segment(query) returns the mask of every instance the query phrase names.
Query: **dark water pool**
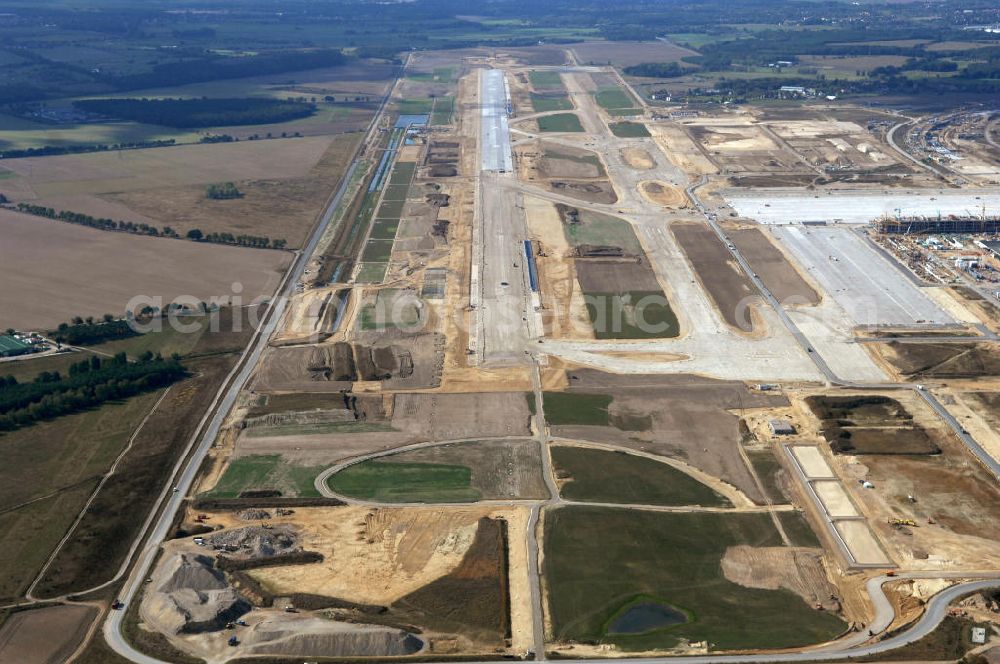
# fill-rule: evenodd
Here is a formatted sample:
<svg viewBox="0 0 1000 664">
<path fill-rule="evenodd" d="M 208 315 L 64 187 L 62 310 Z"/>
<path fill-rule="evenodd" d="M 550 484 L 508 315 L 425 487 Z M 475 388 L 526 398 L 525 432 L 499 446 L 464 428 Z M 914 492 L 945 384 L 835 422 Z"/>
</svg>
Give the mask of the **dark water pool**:
<svg viewBox="0 0 1000 664">
<path fill-rule="evenodd" d="M 647 601 L 635 604 L 613 619 L 609 626 L 609 633 L 616 634 L 638 634 L 657 629 L 687 622 L 685 614 L 671 606 L 652 601 Z"/>
</svg>

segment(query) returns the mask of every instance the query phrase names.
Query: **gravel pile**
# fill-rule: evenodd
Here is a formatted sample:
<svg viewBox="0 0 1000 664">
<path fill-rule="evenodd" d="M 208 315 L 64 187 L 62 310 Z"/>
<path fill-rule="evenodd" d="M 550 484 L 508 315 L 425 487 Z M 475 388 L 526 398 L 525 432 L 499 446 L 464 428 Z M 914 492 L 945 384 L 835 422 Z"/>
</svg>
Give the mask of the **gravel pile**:
<svg viewBox="0 0 1000 664">
<path fill-rule="evenodd" d="M 266 558 L 301 551 L 296 532 L 289 527 L 275 527 L 249 526 L 242 528 L 217 533 L 205 538 L 209 545 L 234 557 L 241 558 Z"/>
</svg>

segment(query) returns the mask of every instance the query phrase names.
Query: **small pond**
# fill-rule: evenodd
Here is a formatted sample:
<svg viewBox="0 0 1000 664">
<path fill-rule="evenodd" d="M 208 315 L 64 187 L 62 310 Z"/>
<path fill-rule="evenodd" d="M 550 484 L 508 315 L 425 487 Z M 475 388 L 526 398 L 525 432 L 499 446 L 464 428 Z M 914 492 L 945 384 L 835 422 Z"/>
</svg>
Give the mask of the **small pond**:
<svg viewBox="0 0 1000 664">
<path fill-rule="evenodd" d="M 687 622 L 687 617 L 683 612 L 669 605 L 653 601 L 644 601 L 632 605 L 613 619 L 609 625 L 608 632 L 612 634 L 638 634 Z"/>
</svg>

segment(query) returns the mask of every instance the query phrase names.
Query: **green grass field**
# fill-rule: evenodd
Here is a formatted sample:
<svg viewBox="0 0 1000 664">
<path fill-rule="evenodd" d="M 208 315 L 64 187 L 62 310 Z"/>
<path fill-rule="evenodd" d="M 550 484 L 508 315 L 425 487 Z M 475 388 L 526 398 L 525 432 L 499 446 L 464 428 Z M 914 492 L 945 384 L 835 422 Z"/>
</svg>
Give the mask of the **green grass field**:
<svg viewBox="0 0 1000 664">
<path fill-rule="evenodd" d="M 546 511 L 543 572 L 549 589 L 549 608 L 556 640 L 611 643 L 629 651 L 673 647 L 681 639 L 709 642 L 711 651 L 742 648 L 773 648 L 799 646 L 825 641 L 842 632 L 846 626 L 836 615 L 815 610 L 791 591 L 750 589 L 725 580 L 719 563 L 727 548 L 734 545 L 780 546 L 782 542 L 766 514 L 677 513 L 667 514 L 624 509 L 592 507 L 567 507 Z M 609 633 L 609 623 L 637 600 L 648 599 L 675 607 L 687 616 L 687 622 L 635 634 Z"/>
<path fill-rule="evenodd" d="M 614 117 L 625 117 L 632 116 L 636 115 L 640 113 L 639 109 L 635 108 L 622 108 L 618 109 L 606 109 L 607 115 Z"/>
<path fill-rule="evenodd" d="M 384 187 L 383 194 L 383 201 L 405 201 L 409 190 L 409 186 L 405 184 L 391 184 Z"/>
<path fill-rule="evenodd" d="M 612 396 L 603 394 L 572 393 L 566 392 L 545 392 L 543 396 L 544 402 L 544 411 L 546 422 L 551 425 L 586 425 L 609 426 L 609 418 L 608 409 L 612 401 Z M 530 393 L 529 404 L 534 413 L 534 395 Z"/>
<path fill-rule="evenodd" d="M 644 124 L 632 122 L 617 122 L 610 124 L 610 129 L 615 136 L 622 138 L 639 138 L 650 137 L 651 135 Z"/>
<path fill-rule="evenodd" d="M 320 495 L 312 482 L 326 466 L 309 467 L 292 464 L 285 461 L 281 455 L 255 455 L 233 459 L 214 488 L 205 495 L 216 497 L 238 497 L 241 492 L 249 490 L 274 489 L 281 491 L 283 496 L 315 497 Z"/>
<path fill-rule="evenodd" d="M 368 263 L 372 262 L 377 263 L 383 263 L 388 262 L 391 254 L 393 243 L 393 239 L 369 239 L 366 245 L 361 258 L 362 262 Z"/>
<path fill-rule="evenodd" d="M 631 454 L 573 446 L 555 446 L 550 449 L 553 462 L 559 478 L 571 478 L 560 488 L 562 497 L 571 500 L 586 502 L 665 505 L 695 505 L 728 507 L 732 506 L 728 500 L 692 477 L 664 463 Z"/>
<path fill-rule="evenodd" d="M 388 263 L 373 263 L 367 262 L 361 264 L 356 279 L 357 283 L 367 283 L 365 284 L 381 283 L 384 279 L 388 267 Z"/>
<path fill-rule="evenodd" d="M 568 242 L 575 247 L 585 244 L 617 246 L 632 254 L 642 254 L 642 247 L 630 223 L 620 218 L 588 210 L 581 210 L 578 218 L 580 222 L 573 224 L 563 224 L 564 233 Z"/>
<path fill-rule="evenodd" d="M 635 339 L 676 337 L 679 333 L 679 324 L 676 316 L 662 292 L 646 291 L 630 291 L 626 293 L 611 293 L 589 292 L 585 293 L 587 310 L 597 339 Z"/>
<path fill-rule="evenodd" d="M 397 218 L 382 218 L 376 219 L 372 228 L 371 235 L 371 239 L 390 240 L 394 239 L 401 219 Z"/>
<path fill-rule="evenodd" d="M 410 98 L 401 100 L 396 103 L 396 107 L 399 114 L 404 115 L 415 115 L 430 114 L 433 109 L 433 104 L 434 100 L 429 98 Z"/>
<path fill-rule="evenodd" d="M 408 185 L 412 180 L 416 167 L 416 162 L 396 162 L 393 168 L 389 181 L 389 185 Z"/>
<path fill-rule="evenodd" d="M 814 547 L 822 546 L 816 534 L 803 514 L 799 512 L 779 512 L 778 516 L 786 535 L 793 546 Z"/>
<path fill-rule="evenodd" d="M 370 460 L 349 467 L 331 476 L 327 483 L 333 491 L 348 497 L 386 502 L 473 502 L 479 499 L 480 493 L 471 486 L 471 469 L 465 466 L 423 463 L 390 463 Z"/>
<path fill-rule="evenodd" d="M 446 125 L 451 123 L 454 111 L 454 98 L 450 96 L 438 97 L 434 100 L 433 109 L 430 120 L 430 124 L 435 125 Z"/>
<path fill-rule="evenodd" d="M 563 90 L 563 85 L 562 80 L 558 71 L 530 71 L 529 78 L 532 86 L 535 90 L 552 89 L 556 89 Z"/>
<path fill-rule="evenodd" d="M 619 87 L 600 89 L 595 95 L 595 100 L 603 109 L 620 109 L 633 108 L 635 104 L 631 96 Z"/>
<path fill-rule="evenodd" d="M 545 94 L 531 93 L 530 97 L 532 106 L 535 112 L 543 112 L 573 110 L 574 106 L 566 93 L 551 93 Z"/>
<path fill-rule="evenodd" d="M 541 117 L 536 120 L 540 132 L 583 132 L 583 128 L 578 117 L 572 113 L 562 113 L 554 115 Z"/>
<path fill-rule="evenodd" d="M 377 216 L 385 218 L 400 217 L 405 203 L 405 199 L 398 200 L 383 200 L 378 210 Z"/>
</svg>

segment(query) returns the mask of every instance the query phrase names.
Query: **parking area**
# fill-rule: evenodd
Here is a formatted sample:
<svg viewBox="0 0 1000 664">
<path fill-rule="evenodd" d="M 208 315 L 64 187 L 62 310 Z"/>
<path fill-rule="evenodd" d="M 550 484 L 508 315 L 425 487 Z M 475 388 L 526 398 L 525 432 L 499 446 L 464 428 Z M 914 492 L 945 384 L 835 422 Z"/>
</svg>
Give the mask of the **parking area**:
<svg viewBox="0 0 1000 664">
<path fill-rule="evenodd" d="M 847 313 L 856 325 L 954 324 L 954 319 L 943 311 L 893 265 L 880 255 L 861 237 L 849 228 L 817 226 L 782 226 L 773 228 L 774 234 L 801 265 Z"/>
</svg>

